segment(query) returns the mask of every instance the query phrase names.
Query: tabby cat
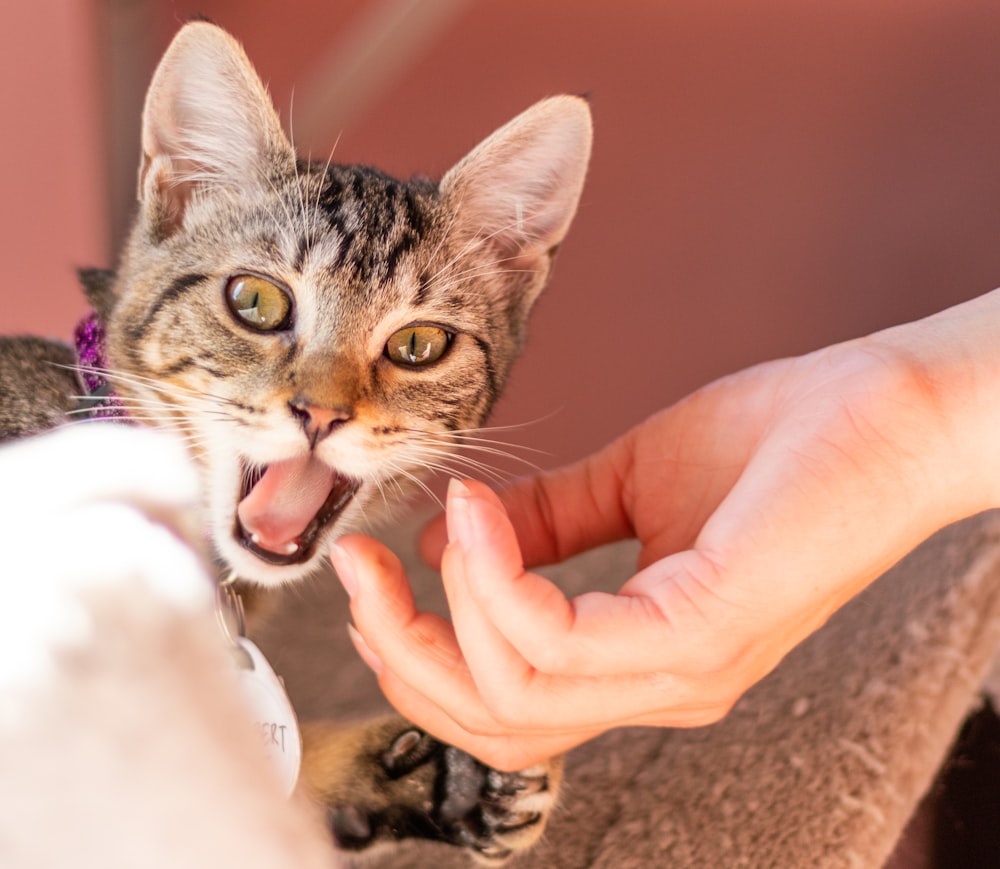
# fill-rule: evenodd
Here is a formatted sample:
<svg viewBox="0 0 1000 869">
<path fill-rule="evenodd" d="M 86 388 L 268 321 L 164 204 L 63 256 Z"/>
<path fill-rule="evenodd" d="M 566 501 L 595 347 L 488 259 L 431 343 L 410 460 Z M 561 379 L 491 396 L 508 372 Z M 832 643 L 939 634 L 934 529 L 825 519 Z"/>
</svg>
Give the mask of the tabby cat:
<svg viewBox="0 0 1000 869">
<path fill-rule="evenodd" d="M 582 99 L 564 96 L 543 100 L 489 137 L 436 183 L 424 180 L 397 181 L 372 168 L 316 163 L 297 159 L 260 80 L 235 40 L 212 24 L 197 21 L 182 28 L 155 72 L 144 106 L 137 218 L 116 272 L 86 271 L 83 283 L 97 315 L 87 326 L 91 350 L 106 338 L 106 357 L 78 358 L 66 346 L 27 337 L 0 341 L 0 439 L 20 437 L 79 418 L 81 389 L 85 384 L 96 416 L 125 416 L 134 423 L 169 428 L 184 436 L 202 477 L 207 534 L 222 576 L 234 572 L 247 587 L 277 587 L 315 571 L 328 540 L 375 519 L 448 450 L 481 425 L 501 389 L 522 340 L 525 323 L 575 211 L 590 154 L 590 112 Z M 467 848 L 481 859 L 499 862 L 538 839 L 558 788 L 559 762 L 517 774 L 499 774 L 396 717 L 353 726 L 318 724 L 306 728 L 302 786 L 327 806 L 333 835 L 340 847 L 358 851 L 406 837 L 434 838 Z"/>
</svg>

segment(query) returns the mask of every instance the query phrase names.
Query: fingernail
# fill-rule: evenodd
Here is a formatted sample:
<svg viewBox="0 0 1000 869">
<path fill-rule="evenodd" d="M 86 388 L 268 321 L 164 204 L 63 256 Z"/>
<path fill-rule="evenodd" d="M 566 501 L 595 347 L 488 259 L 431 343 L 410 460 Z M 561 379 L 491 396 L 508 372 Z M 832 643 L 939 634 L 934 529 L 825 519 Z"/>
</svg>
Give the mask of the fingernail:
<svg viewBox="0 0 1000 869">
<path fill-rule="evenodd" d="M 336 573 L 343 587 L 352 600 L 355 596 L 358 586 L 356 569 L 353 559 L 347 551 L 336 542 L 330 545 L 330 558 Z"/>
<path fill-rule="evenodd" d="M 471 490 L 465 481 L 457 478 L 450 478 L 447 492 L 449 499 L 451 496 L 460 497 L 467 497 L 471 495 Z"/>
<path fill-rule="evenodd" d="M 472 494 L 471 489 L 462 481 L 452 477 L 448 485 L 446 520 L 449 543 L 468 544 L 474 542 L 474 527 L 472 519 L 469 500 Z"/>
<path fill-rule="evenodd" d="M 357 630 L 352 624 L 348 623 L 347 630 L 352 643 L 359 655 L 369 668 L 378 675 L 384 668 L 383 662 L 371 649 Z"/>
</svg>

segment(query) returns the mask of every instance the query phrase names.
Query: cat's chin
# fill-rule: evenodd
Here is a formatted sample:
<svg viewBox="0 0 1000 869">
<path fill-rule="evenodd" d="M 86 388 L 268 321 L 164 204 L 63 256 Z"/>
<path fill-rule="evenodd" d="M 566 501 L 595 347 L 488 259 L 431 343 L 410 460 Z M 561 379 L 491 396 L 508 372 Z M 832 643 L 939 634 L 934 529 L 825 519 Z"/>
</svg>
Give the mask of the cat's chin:
<svg viewBox="0 0 1000 869">
<path fill-rule="evenodd" d="M 297 583 L 318 572 L 324 563 L 316 552 L 311 559 L 302 563 L 291 565 L 268 565 L 247 550 L 246 551 L 233 542 L 230 547 L 218 547 L 229 550 L 219 564 L 220 575 L 226 576 L 233 574 L 241 582 L 265 588 L 277 588 Z"/>
<path fill-rule="evenodd" d="M 319 571 L 324 563 L 321 550 L 324 540 L 329 539 L 330 535 L 319 534 L 310 551 L 305 555 L 294 562 L 270 560 L 261 557 L 234 535 L 223 541 L 216 541 L 216 546 L 221 558 L 219 566 L 223 574 L 234 573 L 239 580 L 264 587 L 274 588 L 299 582 Z"/>
</svg>

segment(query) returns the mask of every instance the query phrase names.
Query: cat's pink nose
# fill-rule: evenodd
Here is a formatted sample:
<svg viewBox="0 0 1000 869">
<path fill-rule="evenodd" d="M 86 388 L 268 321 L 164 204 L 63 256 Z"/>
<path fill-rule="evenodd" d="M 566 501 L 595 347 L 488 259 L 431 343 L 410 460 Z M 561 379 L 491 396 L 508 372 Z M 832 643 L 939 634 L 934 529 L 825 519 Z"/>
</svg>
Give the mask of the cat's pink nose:
<svg viewBox="0 0 1000 869">
<path fill-rule="evenodd" d="M 325 438 L 341 425 L 353 419 L 354 413 L 352 408 L 334 407 L 330 408 L 318 406 L 310 403 L 304 399 L 294 399 L 288 403 L 292 414 L 301 424 L 311 447 L 314 448 L 318 442 Z"/>
</svg>

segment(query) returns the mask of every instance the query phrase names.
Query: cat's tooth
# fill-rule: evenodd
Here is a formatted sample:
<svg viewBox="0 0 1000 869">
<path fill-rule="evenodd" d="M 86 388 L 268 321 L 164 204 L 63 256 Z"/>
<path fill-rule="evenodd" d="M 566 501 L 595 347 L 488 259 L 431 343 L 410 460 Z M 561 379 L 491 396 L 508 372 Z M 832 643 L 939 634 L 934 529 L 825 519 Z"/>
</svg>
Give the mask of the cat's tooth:
<svg viewBox="0 0 1000 869">
<path fill-rule="evenodd" d="M 279 554 L 288 556 L 296 554 L 299 550 L 300 546 L 297 541 L 293 540 L 284 544 L 278 549 L 271 550 Z M 259 534 L 255 532 L 251 532 L 249 536 L 252 543 L 256 546 L 263 548 L 271 548 L 262 546 Z"/>
</svg>

